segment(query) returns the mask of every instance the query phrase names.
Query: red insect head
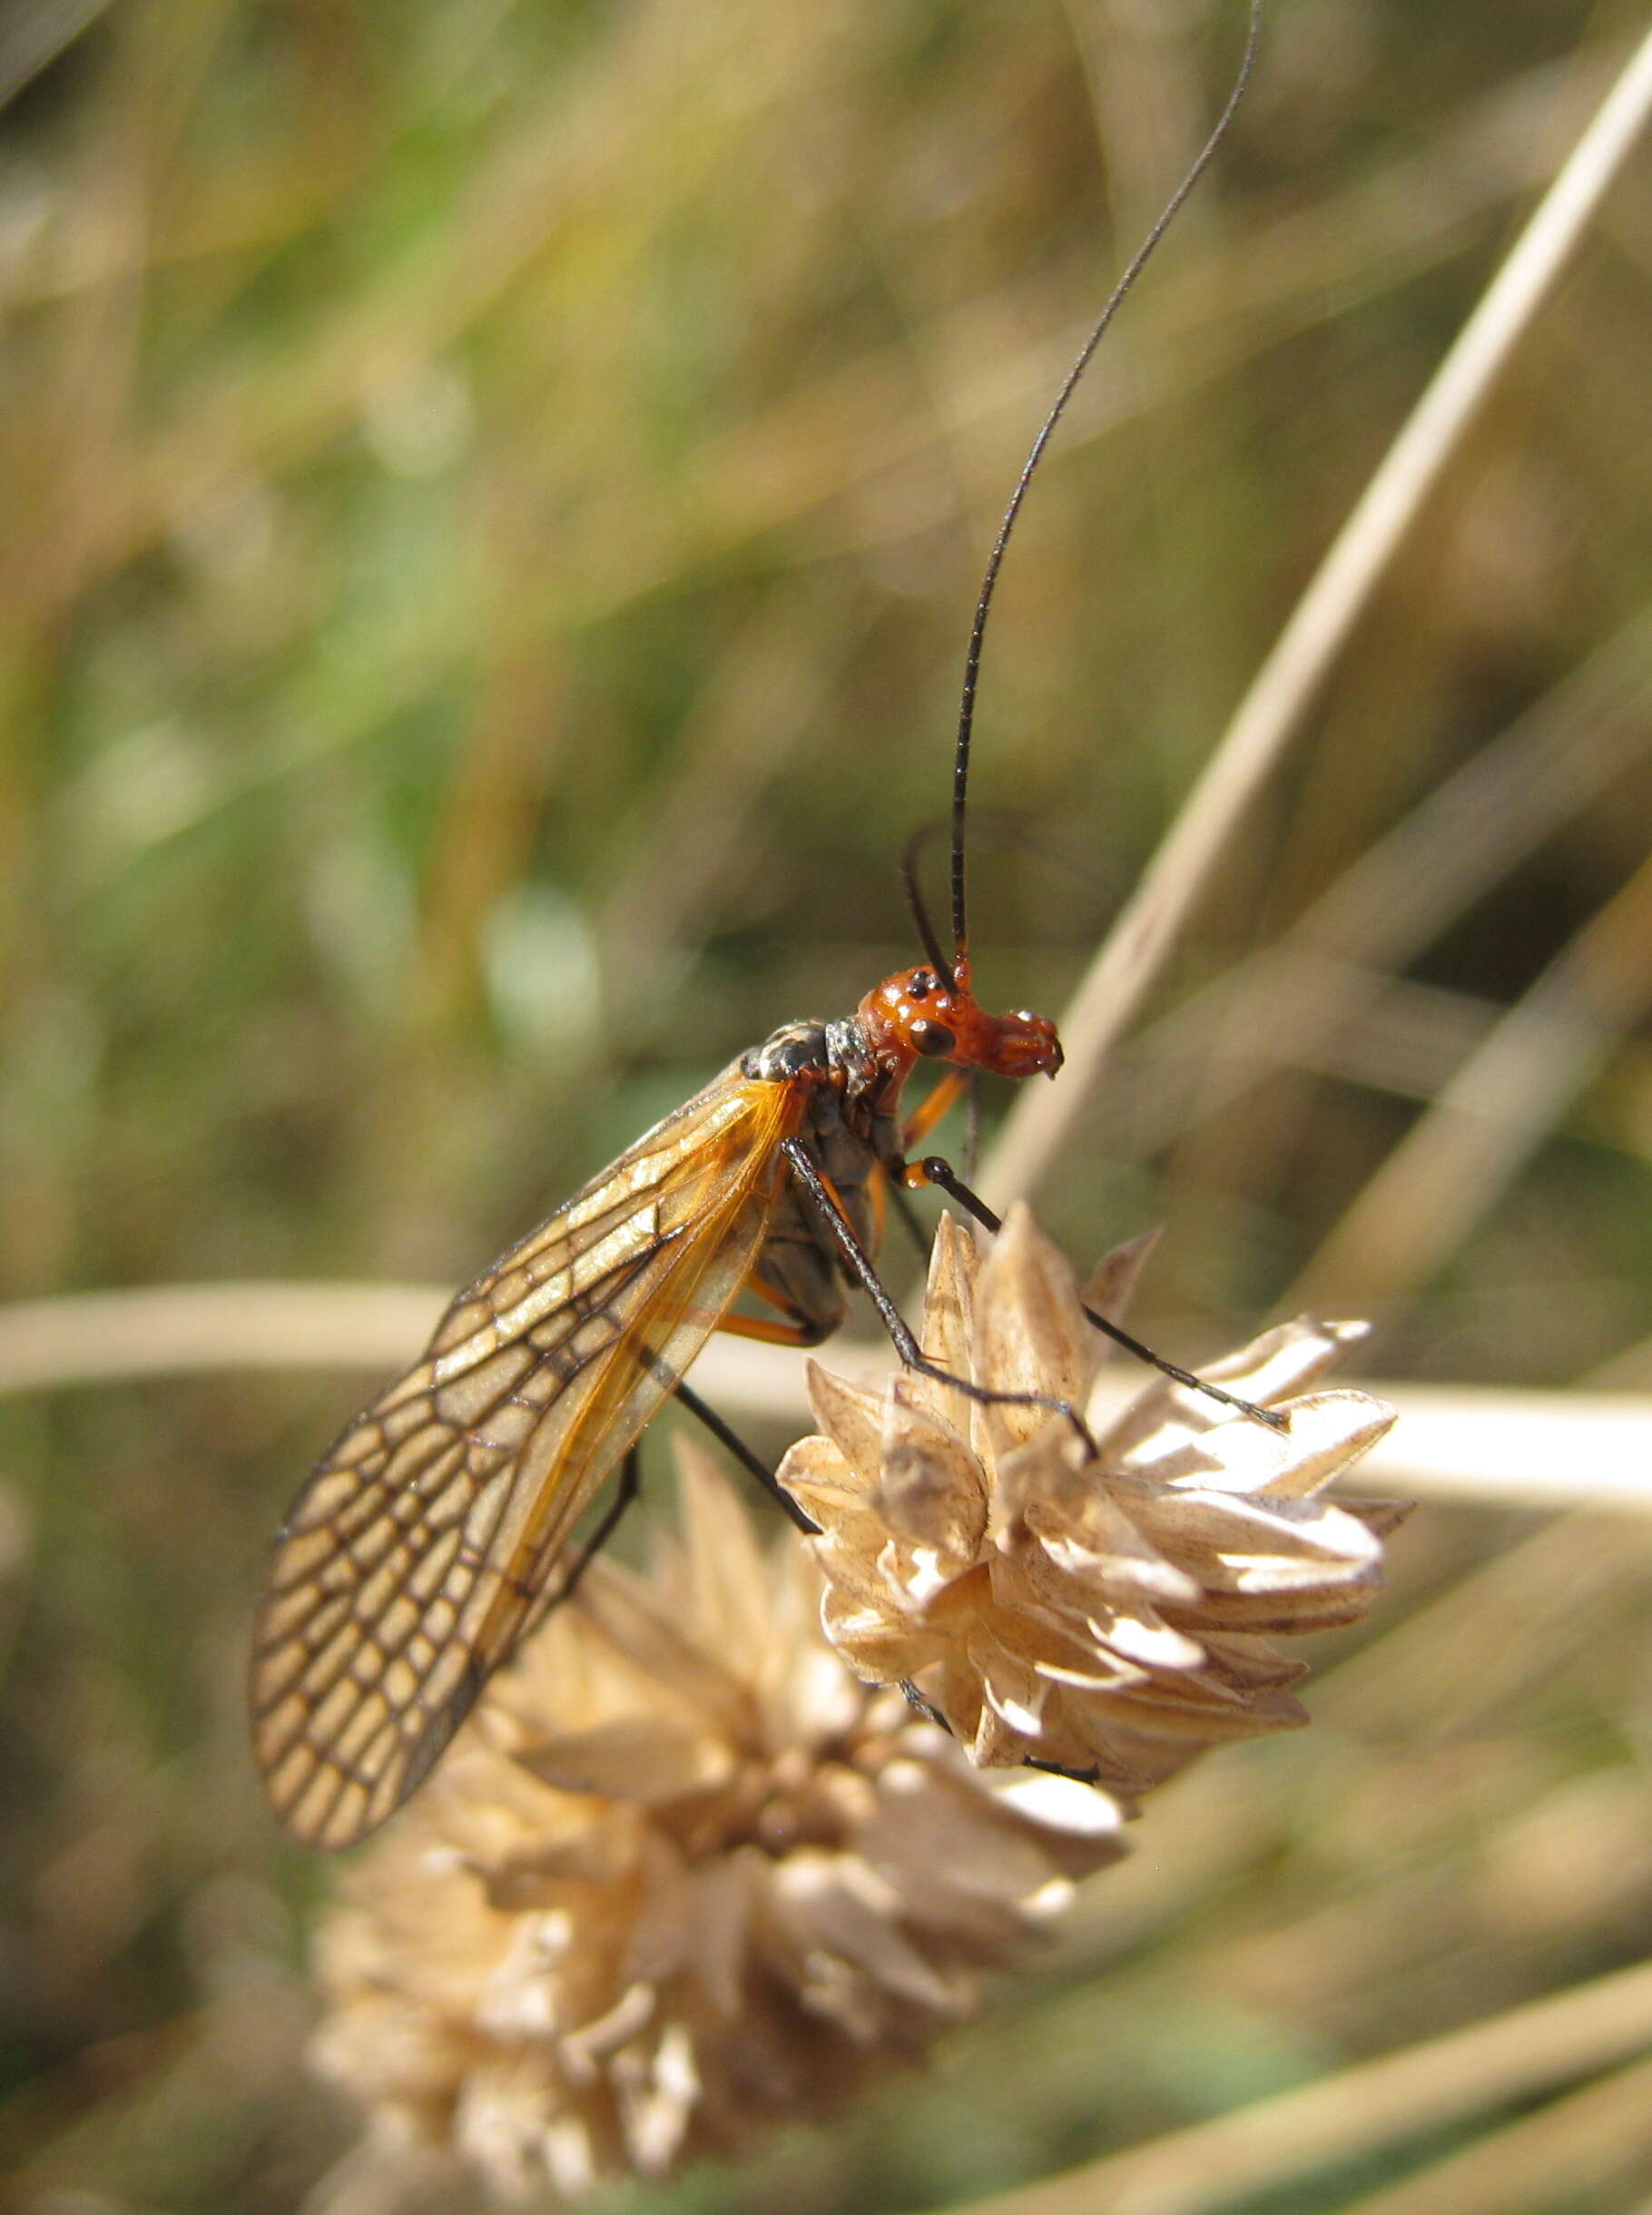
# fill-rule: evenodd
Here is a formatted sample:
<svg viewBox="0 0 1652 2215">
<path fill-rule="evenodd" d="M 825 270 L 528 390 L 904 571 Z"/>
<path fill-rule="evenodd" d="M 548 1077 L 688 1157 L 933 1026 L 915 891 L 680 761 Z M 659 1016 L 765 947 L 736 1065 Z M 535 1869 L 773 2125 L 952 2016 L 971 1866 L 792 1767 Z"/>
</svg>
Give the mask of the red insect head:
<svg viewBox="0 0 1652 2215">
<path fill-rule="evenodd" d="M 985 1013 L 972 995 L 969 958 L 961 955 L 954 959 L 950 979 L 927 963 L 894 975 L 875 988 L 860 1003 L 856 1015 L 871 1052 L 902 1077 L 918 1058 L 937 1059 L 1013 1078 L 1041 1073 L 1054 1078 L 1064 1058 L 1053 1021 L 1025 1010 L 997 1017 Z"/>
</svg>

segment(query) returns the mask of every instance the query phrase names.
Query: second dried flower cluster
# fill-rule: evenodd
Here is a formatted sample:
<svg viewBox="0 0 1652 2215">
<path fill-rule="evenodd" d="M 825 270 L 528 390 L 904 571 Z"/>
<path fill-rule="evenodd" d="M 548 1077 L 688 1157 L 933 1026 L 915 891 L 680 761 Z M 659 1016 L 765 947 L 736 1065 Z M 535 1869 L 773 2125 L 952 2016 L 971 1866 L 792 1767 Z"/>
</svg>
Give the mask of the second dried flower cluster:
<svg viewBox="0 0 1652 2215">
<path fill-rule="evenodd" d="M 630 2173 L 661 2176 L 693 2158 L 736 2152 L 773 2122 L 833 2112 L 972 2012 L 981 1971 L 1013 1964 L 1083 1877 L 1120 1856 L 1122 1813 L 1105 1795 L 1050 1776 L 982 1774 L 896 1693 L 872 1691 L 845 1673 L 820 1636 L 818 1572 L 792 1539 L 767 1555 L 726 1477 L 685 1444 L 680 1457 L 683 1537 L 658 1542 L 649 1580 L 599 1560 L 579 1592 L 495 1679 L 460 1744 L 418 1798 L 358 1860 L 319 1934 L 318 1969 L 331 2008 L 313 2049 L 320 2067 L 370 2112 L 369 2168 L 425 2152 L 456 2155 L 504 2200 L 551 2187 L 567 2198 Z"/>
</svg>

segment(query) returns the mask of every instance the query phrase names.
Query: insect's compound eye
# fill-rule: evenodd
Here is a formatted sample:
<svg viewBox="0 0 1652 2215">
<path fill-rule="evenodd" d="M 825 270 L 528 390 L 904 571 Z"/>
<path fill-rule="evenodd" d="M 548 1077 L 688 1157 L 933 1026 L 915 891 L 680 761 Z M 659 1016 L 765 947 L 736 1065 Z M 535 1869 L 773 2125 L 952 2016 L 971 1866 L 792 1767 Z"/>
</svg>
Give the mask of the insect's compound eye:
<svg viewBox="0 0 1652 2215">
<path fill-rule="evenodd" d="M 924 1019 L 918 1019 L 908 1027 L 908 1037 L 911 1045 L 921 1057 L 942 1057 L 951 1051 L 956 1044 L 955 1033 L 944 1025 Z"/>
</svg>

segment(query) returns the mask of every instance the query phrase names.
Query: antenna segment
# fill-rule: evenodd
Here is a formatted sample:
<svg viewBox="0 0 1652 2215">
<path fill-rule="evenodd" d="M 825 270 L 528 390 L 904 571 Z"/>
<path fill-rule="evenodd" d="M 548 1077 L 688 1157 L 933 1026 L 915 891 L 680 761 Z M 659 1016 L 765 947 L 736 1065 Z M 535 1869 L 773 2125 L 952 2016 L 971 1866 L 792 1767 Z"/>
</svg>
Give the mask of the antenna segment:
<svg viewBox="0 0 1652 2215">
<path fill-rule="evenodd" d="M 1231 93 L 1205 144 L 1120 276 L 1062 383 L 1020 472 L 987 562 L 967 650 L 955 753 L 951 810 L 951 920 L 955 961 L 967 954 L 967 918 L 965 836 L 969 772 L 976 697 L 984 637 L 1002 561 L 1028 490 L 1052 435 L 1112 320 L 1181 208 L 1208 166 L 1227 131 L 1250 80 L 1259 39 L 1262 0 L 1250 0 L 1247 33 L 1240 64 Z"/>
</svg>

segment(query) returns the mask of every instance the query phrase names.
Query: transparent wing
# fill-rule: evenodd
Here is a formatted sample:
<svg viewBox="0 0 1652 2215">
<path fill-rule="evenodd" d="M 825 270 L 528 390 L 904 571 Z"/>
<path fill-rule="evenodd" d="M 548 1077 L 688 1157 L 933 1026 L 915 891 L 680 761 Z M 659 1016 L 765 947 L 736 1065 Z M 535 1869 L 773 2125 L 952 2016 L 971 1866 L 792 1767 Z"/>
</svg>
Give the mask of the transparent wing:
<svg viewBox="0 0 1652 2215">
<path fill-rule="evenodd" d="M 352 1843 L 381 1822 L 426 1777 L 494 1669 L 510 1653 L 577 1518 L 729 1307 L 760 1249 L 784 1171 L 778 1143 L 801 1119 L 801 1100 L 788 1086 L 748 1083 L 733 1068 L 657 1127 L 452 1303 L 423 1359 L 356 1418 L 308 1479 L 278 1537 L 255 1626 L 251 1677 L 253 1748 L 273 1807 L 300 1840 L 333 1848 Z"/>
</svg>

